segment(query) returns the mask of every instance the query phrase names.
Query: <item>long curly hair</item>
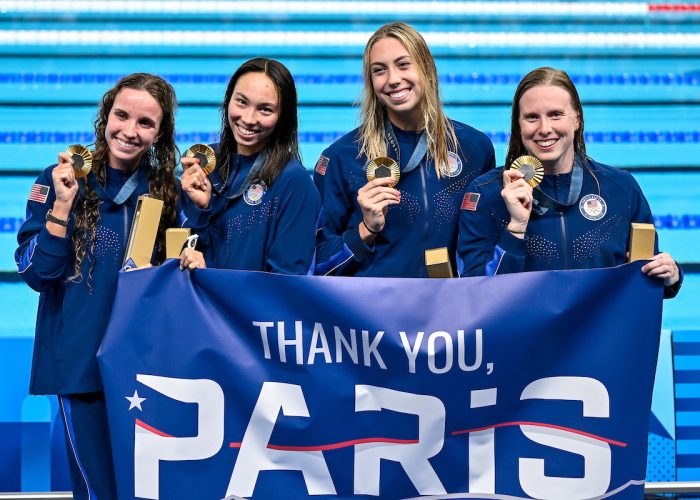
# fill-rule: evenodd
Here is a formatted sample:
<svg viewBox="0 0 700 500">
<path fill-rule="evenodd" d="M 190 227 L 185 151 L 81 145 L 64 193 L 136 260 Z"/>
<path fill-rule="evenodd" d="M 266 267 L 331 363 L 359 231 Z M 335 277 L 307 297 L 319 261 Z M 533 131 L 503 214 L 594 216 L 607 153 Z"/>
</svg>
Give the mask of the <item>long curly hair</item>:
<svg viewBox="0 0 700 500">
<path fill-rule="evenodd" d="M 276 89 L 279 102 L 279 117 L 273 131 L 263 149 L 266 154 L 266 159 L 260 171 L 258 177 L 270 187 L 274 180 L 283 170 L 289 161 L 295 158 L 301 161 L 298 143 L 297 93 L 293 77 L 287 68 L 281 63 L 273 59 L 258 57 L 247 61 L 240 66 L 232 76 L 228 84 L 220 111 L 221 116 L 220 149 L 219 160 L 221 164 L 219 170 L 221 178 L 225 181 L 230 172 L 230 164 L 231 154 L 237 152 L 237 145 L 228 118 L 229 114 L 228 109 L 236 84 L 241 76 L 253 72 L 262 73 L 269 77 Z"/>
<path fill-rule="evenodd" d="M 111 110 L 118 94 L 124 89 L 145 90 L 156 100 L 162 111 L 162 118 L 156 141 L 141 160 L 141 168 L 145 168 L 148 179 L 150 197 L 162 200 L 164 205 L 157 236 L 156 244 L 157 258 L 163 260 L 165 252 L 165 229 L 176 226 L 177 220 L 176 210 L 178 194 L 174 172 L 179 151 L 175 142 L 175 114 L 177 105 L 175 91 L 169 83 L 157 76 L 145 73 L 135 73 L 121 78 L 114 87 L 105 93 L 94 122 L 95 136 L 92 172 L 103 186 L 106 182 L 106 163 L 108 159 L 109 149 L 105 133 Z M 88 276 L 90 280 L 95 263 L 92 257 L 97 237 L 96 229 L 100 220 L 99 205 L 100 201 L 95 191 L 86 182 L 74 202 L 72 210 L 75 222 L 72 239 L 74 257 L 72 274 L 68 280 L 77 281 L 82 280 L 82 267 L 86 258 L 91 262 Z"/>
<path fill-rule="evenodd" d="M 453 126 L 444 113 L 439 93 L 437 71 L 434 59 L 424 39 L 416 29 L 402 22 L 394 22 L 383 26 L 371 36 L 366 45 L 363 60 L 364 87 L 361 98 L 360 156 L 364 155 L 370 159 L 388 155 L 384 129 L 384 121 L 386 110 L 374 91 L 372 80 L 370 54 L 373 47 L 378 41 L 388 37 L 395 38 L 406 48 L 419 75 L 423 88 L 420 104 L 423 117 L 423 126 L 428 139 L 428 156 L 433 159 L 438 177 L 445 175 L 449 172 L 448 151 L 457 152 L 458 144 Z"/>
<path fill-rule="evenodd" d="M 586 149 L 584 137 L 584 115 L 580 97 L 573 82 L 565 71 L 547 67 L 540 67 L 525 75 L 516 89 L 513 99 L 511 117 L 511 133 L 504 166 L 508 168 L 518 157 L 530 154 L 526 149 L 522 140 L 520 122 L 520 101 L 524 94 L 529 90 L 535 87 L 545 85 L 551 85 L 559 87 L 567 91 L 571 99 L 571 104 L 579 119 L 579 127 L 574 136 L 574 153 L 582 158 L 586 158 Z"/>
</svg>

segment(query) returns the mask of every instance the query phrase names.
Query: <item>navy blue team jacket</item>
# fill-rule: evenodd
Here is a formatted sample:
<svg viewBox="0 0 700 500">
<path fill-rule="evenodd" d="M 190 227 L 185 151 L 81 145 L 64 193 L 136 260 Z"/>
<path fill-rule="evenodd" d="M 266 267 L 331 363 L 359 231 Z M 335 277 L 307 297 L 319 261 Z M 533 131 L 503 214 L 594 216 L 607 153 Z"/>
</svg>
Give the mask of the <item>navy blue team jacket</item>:
<svg viewBox="0 0 700 500">
<path fill-rule="evenodd" d="M 478 177 L 469 187 L 472 203 L 460 211 L 460 223 L 458 245 L 458 271 L 461 276 L 481 276 L 528 271 L 611 267 L 626 263 L 631 222 L 653 223 L 652 214 L 647 201 L 633 176 L 626 171 L 598 163 L 588 158 L 576 160 L 583 170 L 582 189 L 576 202 L 560 211 L 551 208 L 542 214 L 532 211 L 524 240 L 515 237 L 505 229 L 511 218 L 500 193 L 502 188 L 502 167 Z M 568 174 L 545 175 L 540 187 L 548 195 L 558 200 L 566 200 L 572 176 Z M 665 288 L 665 295 L 672 298 L 677 292 L 683 277 L 681 269 L 681 279 L 677 285 Z"/>
<path fill-rule="evenodd" d="M 321 194 L 323 206 L 317 243 L 317 255 L 316 274 L 401 277 L 427 277 L 424 255 L 426 249 L 447 247 L 451 255 L 455 254 L 457 236 L 459 209 L 468 185 L 477 175 L 495 167 L 494 147 L 488 137 L 481 132 L 467 125 L 453 121 L 459 145 L 458 152 L 451 154 L 450 175 L 438 179 L 432 160 L 424 158 L 418 167 L 407 173 L 403 171 L 418 140 L 418 133 L 394 128 L 401 154 L 401 177 L 397 188 L 401 193 L 401 203 L 389 207 L 384 228 L 369 247 L 360 238 L 358 226 L 362 219 L 362 212 L 356 200 L 358 190 L 367 183 L 365 168 L 369 158 L 359 157 L 358 129 L 346 134 L 323 152 L 314 170 L 314 180 Z"/>
<path fill-rule="evenodd" d="M 307 274 L 313 265 L 315 249 L 315 234 L 320 208 L 320 197 L 308 173 L 296 158 L 289 162 L 270 187 L 254 181 L 250 186 L 243 186 L 257 156 L 244 156 L 233 153 L 231 161 L 232 168 L 226 182 L 222 181 L 216 169 L 209 177 L 212 184 L 223 196 L 214 191 L 208 208 L 201 210 L 184 194 L 182 203 L 185 226 L 190 227 L 199 235 L 198 249 L 202 250 L 208 267 L 228 269 L 275 272 L 285 274 Z M 233 199 L 226 199 L 242 189 L 243 193 Z M 218 145 L 213 145 L 214 149 L 218 151 Z"/>
<path fill-rule="evenodd" d="M 108 197 L 114 197 L 131 174 L 107 167 L 106 198 L 101 198 L 99 224 L 96 229 L 96 240 L 93 254 L 87 253 L 82 265 L 82 278 L 78 280 L 67 280 L 73 273 L 73 251 L 71 239 L 74 223 L 71 215 L 66 238 L 52 236 L 45 227 L 45 215 L 54 204 L 55 196 L 51 173 L 55 165 L 46 169 L 36 180 L 34 192 L 47 194 L 43 203 L 40 196 L 31 196 L 27 204 L 27 216 L 18 233 L 18 247 L 15 257 L 19 272 L 26 283 L 33 289 L 40 292 L 30 384 L 30 394 L 65 394 L 93 392 L 103 390 L 96 355 L 106 329 L 116 289 L 118 272 L 121 267 L 138 196 L 148 193 L 148 180 L 144 171 L 140 176 L 137 188 L 123 204 L 117 205 Z M 92 261 L 95 267 L 90 271 Z"/>
</svg>

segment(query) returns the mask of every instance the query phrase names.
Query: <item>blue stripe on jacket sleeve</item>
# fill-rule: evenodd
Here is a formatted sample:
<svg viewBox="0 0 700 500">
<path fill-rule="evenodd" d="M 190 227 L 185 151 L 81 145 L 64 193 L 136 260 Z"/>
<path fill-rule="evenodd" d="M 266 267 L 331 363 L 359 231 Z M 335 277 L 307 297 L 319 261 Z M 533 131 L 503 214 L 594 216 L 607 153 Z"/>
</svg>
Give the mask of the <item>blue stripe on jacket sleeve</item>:
<svg viewBox="0 0 700 500">
<path fill-rule="evenodd" d="M 492 276 L 496 275 L 501 262 L 506 253 L 504 249 L 497 245 L 494 249 L 493 259 L 486 263 L 485 272 L 486 276 Z"/>
<path fill-rule="evenodd" d="M 338 252 L 330 257 L 325 261 L 316 265 L 315 274 L 320 275 L 324 275 L 328 274 L 349 260 L 354 255 L 347 245 L 344 244 L 342 249 Z"/>
<path fill-rule="evenodd" d="M 18 266 L 19 273 L 23 273 L 28 269 L 32 262 L 31 261 L 37 242 L 38 235 L 37 233 L 30 241 L 21 254 L 19 259 Z"/>
</svg>

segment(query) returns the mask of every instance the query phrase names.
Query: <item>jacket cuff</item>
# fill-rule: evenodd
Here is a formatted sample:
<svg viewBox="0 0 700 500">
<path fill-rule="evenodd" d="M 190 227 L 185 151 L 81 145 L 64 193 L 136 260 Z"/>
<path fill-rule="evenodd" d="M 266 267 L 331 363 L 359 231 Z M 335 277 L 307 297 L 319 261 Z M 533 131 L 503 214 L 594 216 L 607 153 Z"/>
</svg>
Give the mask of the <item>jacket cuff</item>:
<svg viewBox="0 0 700 500">
<path fill-rule="evenodd" d="M 71 233 L 70 229 L 65 237 L 53 236 L 44 226 L 37 236 L 37 244 L 41 251 L 48 256 L 64 259 L 70 254 L 72 246 Z"/>
<path fill-rule="evenodd" d="M 352 253 L 355 259 L 359 261 L 365 260 L 368 256 L 374 252 L 374 248 L 367 245 L 360 236 L 358 226 L 354 226 L 343 233 L 343 240 L 345 244 Z"/>
<path fill-rule="evenodd" d="M 684 276 L 684 272 L 682 268 L 677 263 L 679 272 L 679 279 L 674 285 L 668 286 L 664 286 L 664 298 L 674 298 L 679 292 L 683 282 Z"/>
<path fill-rule="evenodd" d="M 498 246 L 513 257 L 520 259 L 525 259 L 525 246 L 528 238 L 527 234 L 523 239 L 518 238 L 505 229 L 504 229 L 498 244 Z"/>
<path fill-rule="evenodd" d="M 211 213 L 211 204 L 205 209 L 199 208 L 195 203 L 190 200 L 188 196 L 184 195 L 182 199 L 181 220 L 181 224 L 183 227 L 187 227 L 195 229 L 207 226 Z"/>
</svg>

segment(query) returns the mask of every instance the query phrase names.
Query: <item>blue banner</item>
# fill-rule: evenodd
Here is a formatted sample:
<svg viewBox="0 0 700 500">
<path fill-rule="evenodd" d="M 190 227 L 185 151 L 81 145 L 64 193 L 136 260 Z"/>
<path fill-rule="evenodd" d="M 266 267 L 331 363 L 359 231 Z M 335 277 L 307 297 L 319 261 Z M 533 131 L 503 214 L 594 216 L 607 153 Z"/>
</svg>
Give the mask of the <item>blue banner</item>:
<svg viewBox="0 0 700 500">
<path fill-rule="evenodd" d="M 181 272 L 174 260 L 164 266 L 121 274 L 110 325 L 98 356 L 105 385 L 120 498 L 355 498 L 538 498 L 545 499 L 642 498 L 651 396 L 661 322 L 662 285 L 640 273 L 641 263 L 599 270 L 536 272 L 492 277 L 443 280 L 311 277 L 209 269 Z"/>
</svg>

